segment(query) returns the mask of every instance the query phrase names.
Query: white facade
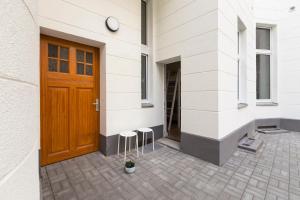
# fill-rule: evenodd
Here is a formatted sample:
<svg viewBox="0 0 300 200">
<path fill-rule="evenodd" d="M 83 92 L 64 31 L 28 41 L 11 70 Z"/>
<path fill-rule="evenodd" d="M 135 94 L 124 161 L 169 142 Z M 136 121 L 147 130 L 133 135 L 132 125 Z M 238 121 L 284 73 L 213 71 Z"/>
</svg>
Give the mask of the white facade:
<svg viewBox="0 0 300 200">
<path fill-rule="evenodd" d="M 258 108 L 256 116 L 259 117 L 265 116 L 266 117 L 277 117 L 293 119 L 299 119 L 300 115 L 299 111 L 300 107 L 300 89 L 299 85 L 300 67 L 300 57 L 297 55 L 300 48 L 300 24 L 299 19 L 300 15 L 299 10 L 300 6 L 300 2 L 296 0 L 282 1 L 278 0 L 274 1 L 264 0 L 256 0 L 255 5 L 255 14 L 257 23 L 274 24 L 277 28 L 277 49 L 278 61 L 277 68 L 278 72 L 277 79 L 278 100 L 279 106 L 276 108 L 269 107 L 267 111 L 262 108 Z M 294 5 L 296 9 L 293 11 L 289 9 Z"/>
<path fill-rule="evenodd" d="M 223 137 L 245 124 L 256 119 L 271 118 L 278 118 L 299 119 L 299 89 L 299 68 L 300 60 L 297 52 L 300 47 L 299 29 L 300 25 L 299 20 L 299 9 L 300 5 L 298 1 L 284 1 L 280 0 L 272 1 L 263 0 L 247 1 L 239 1 L 219 0 L 219 25 L 220 29 L 219 36 L 219 52 L 218 56 L 219 60 L 219 125 L 219 138 Z M 272 41 L 273 48 L 272 69 L 273 69 L 271 90 L 273 91 L 272 102 L 279 104 L 271 106 L 270 105 L 262 106 L 257 105 L 256 94 L 256 64 L 255 60 L 256 38 L 256 33 L 255 29 L 257 24 L 263 24 L 272 28 Z M 236 39 L 237 15 L 245 23 L 247 30 L 247 101 L 248 107 L 241 109 L 237 109 L 236 103 L 237 75 L 235 58 L 237 45 Z M 297 8 L 293 11 L 289 11 L 292 6 Z"/>
<path fill-rule="evenodd" d="M 180 57 L 181 63 L 181 99 L 182 103 L 181 108 L 181 131 L 192 134 L 215 138 L 218 138 L 218 126 L 214 125 L 218 122 L 218 69 L 217 56 L 218 42 L 217 38 L 218 34 L 218 0 L 209 1 L 203 0 L 193 1 L 189 0 L 185 1 L 177 0 L 173 1 L 159 1 L 157 9 L 157 47 L 155 51 L 158 62 L 163 62 L 173 58 Z"/>
<path fill-rule="evenodd" d="M 255 116 L 253 110 L 255 109 L 256 99 L 255 92 L 256 94 L 256 81 L 255 50 L 255 24 L 252 7 L 254 5 L 252 0 L 245 1 L 233 0 L 219 0 L 219 21 L 218 26 L 219 30 L 218 39 L 218 78 L 219 82 L 218 87 L 218 97 L 219 107 L 218 111 L 219 123 L 218 139 L 222 138 L 247 123 L 254 120 Z M 248 103 L 247 107 L 238 110 L 237 88 L 238 78 L 237 62 L 238 42 L 237 38 L 238 26 L 238 17 L 243 22 L 246 28 L 245 32 L 246 36 L 245 46 L 244 46 L 246 54 L 245 56 L 246 68 L 246 99 L 244 103 Z"/>
<path fill-rule="evenodd" d="M 65 1 L 61 0 L 52 0 L 50 1 L 39 1 L 39 21 L 41 28 L 41 33 L 50 34 L 50 35 L 99 47 L 101 52 L 100 60 L 101 66 L 101 74 L 100 72 L 101 86 L 101 121 L 100 126 L 101 130 L 101 134 L 107 136 L 114 135 L 123 130 L 129 130 L 144 126 L 154 126 L 163 124 L 163 82 L 161 74 L 163 69 L 158 67 L 153 62 L 153 80 L 152 91 L 156 94 L 152 96 L 151 102 L 155 107 L 146 109 L 141 107 L 141 47 L 141 40 L 140 1 L 108 0 L 92 0 L 87 3 L 80 0 Z M 116 33 L 109 32 L 105 26 L 105 21 L 108 16 L 115 16 L 120 22 L 120 30 Z"/>
<path fill-rule="evenodd" d="M 0 58 L 1 62 L 0 73 L 0 139 L 0 199 L 14 200 L 25 199 L 36 200 L 40 198 L 39 187 L 39 177 L 38 173 L 39 169 L 38 157 L 39 141 L 39 57 L 39 27 L 37 19 L 37 1 L 33 0 L 29 1 L 15 0 L 4 0 L 0 2 L 1 13 L 0 22 L 1 27 L 0 36 Z"/>
<path fill-rule="evenodd" d="M 300 72 L 300 58 L 298 54 L 300 47 L 300 24 L 299 19 L 300 15 L 299 11 L 300 7 L 300 2 L 295 0 L 289 2 L 289 5 L 285 6 L 281 6 L 281 12 L 283 12 L 283 16 L 279 23 L 278 28 L 278 57 L 279 79 L 278 83 L 280 99 L 280 114 L 282 118 L 300 119 L 300 78 L 299 80 Z M 296 12 L 289 12 L 289 8 L 292 6 L 296 6 Z"/>
<path fill-rule="evenodd" d="M 0 69 L 0 150 L 0 197 L 4 199 L 39 199 L 38 154 L 40 133 L 39 78 L 40 71 L 39 62 L 39 41 L 40 33 L 93 46 L 100 47 L 100 76 L 101 110 L 100 134 L 107 137 L 115 135 L 124 130 L 164 125 L 164 65 L 173 61 L 181 61 L 181 131 L 190 134 L 220 140 L 242 126 L 256 119 L 267 118 L 279 118 L 300 119 L 300 53 L 300 2 L 296 0 L 196 0 L 153 0 L 150 4 L 150 42 L 148 51 L 150 68 L 149 97 L 147 101 L 155 106 L 148 108 L 142 108 L 141 91 L 141 54 L 145 48 L 141 44 L 141 0 L 91 0 L 87 1 L 77 0 L 1 0 L 0 5 L 0 23 L 1 27 L 0 36 L 0 58 L 2 65 Z M 256 24 L 271 25 L 273 32 L 274 53 L 272 90 L 274 95 L 272 101 L 279 105 L 267 106 L 257 106 L 256 91 Z M 249 105 L 239 109 L 237 96 L 238 88 L 237 62 L 239 19 L 245 27 L 243 58 L 246 71 L 243 102 Z M 120 30 L 114 34 L 105 28 L 105 21 L 108 16 L 115 16 L 120 22 Z M 293 6 L 297 8 L 293 11 L 289 10 Z"/>
</svg>

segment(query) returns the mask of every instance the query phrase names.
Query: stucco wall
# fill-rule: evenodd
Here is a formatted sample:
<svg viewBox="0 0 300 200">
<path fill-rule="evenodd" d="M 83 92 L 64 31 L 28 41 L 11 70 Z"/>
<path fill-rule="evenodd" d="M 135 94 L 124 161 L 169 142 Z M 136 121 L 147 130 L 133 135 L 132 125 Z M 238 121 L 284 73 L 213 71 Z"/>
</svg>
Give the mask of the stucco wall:
<svg viewBox="0 0 300 200">
<path fill-rule="evenodd" d="M 281 15 L 282 17 L 279 23 L 279 35 L 278 42 L 279 50 L 278 54 L 279 58 L 279 78 L 280 104 L 280 114 L 282 118 L 300 119 L 300 58 L 299 54 L 300 50 L 300 2 L 296 0 L 291 0 L 289 1 L 284 1 L 280 8 Z M 289 12 L 289 8 L 292 6 L 296 6 L 296 10 L 293 12 Z"/>
<path fill-rule="evenodd" d="M 221 138 L 244 124 L 254 119 L 271 118 L 283 118 L 300 119 L 300 90 L 299 86 L 300 66 L 300 59 L 298 55 L 300 48 L 300 37 L 299 39 L 300 29 L 299 15 L 300 2 L 296 0 L 272 0 L 238 1 L 220 0 L 219 5 L 220 12 L 219 19 L 219 25 L 220 29 L 219 40 L 219 111 L 219 138 Z M 256 69 L 255 56 L 255 28 L 257 23 L 269 25 L 273 26 L 273 48 L 273 55 L 276 59 L 274 60 L 273 71 L 276 72 L 273 76 L 274 82 L 272 88 L 275 95 L 273 101 L 278 103 L 278 106 L 257 106 L 255 93 L 256 89 L 256 77 L 255 73 Z M 235 62 L 236 48 L 236 21 L 238 15 L 247 26 L 247 35 L 248 45 L 247 49 L 248 87 L 248 107 L 240 110 L 236 109 L 236 93 L 237 83 L 236 68 L 231 66 L 236 66 Z M 291 6 L 297 7 L 293 13 L 288 10 Z"/>
<path fill-rule="evenodd" d="M 288 7 L 286 1 L 280 0 L 255 0 L 254 3 L 254 11 L 255 23 L 275 25 L 276 26 L 276 30 L 277 40 L 275 41 L 278 45 L 279 41 L 280 36 L 281 38 L 280 23 L 279 25 L 281 17 L 282 19 L 282 14 L 281 10 L 285 9 L 287 13 Z M 280 110 L 281 106 L 281 102 L 282 92 L 280 89 L 282 84 L 280 80 L 279 81 L 279 76 L 281 76 L 281 69 L 282 67 L 279 60 L 280 55 L 279 52 L 281 49 L 280 45 L 276 52 L 278 53 L 277 56 L 278 63 L 277 67 L 278 75 L 274 77 L 272 77 L 276 79 L 278 86 L 273 88 L 273 91 L 275 88 L 277 95 L 277 97 L 276 102 L 280 103 L 279 104 L 278 106 L 257 106 L 255 110 L 255 112 L 256 118 L 260 119 L 265 118 L 280 118 L 281 116 Z"/>
<path fill-rule="evenodd" d="M 157 8 L 157 19 L 155 23 L 157 30 L 155 34 L 157 45 L 155 49 L 156 57 L 156 62 L 164 61 L 176 57 L 180 57 L 181 63 L 181 107 L 182 111 L 181 116 L 181 132 L 213 138 L 218 138 L 218 126 L 216 125 L 218 121 L 218 70 L 217 72 L 218 65 L 217 52 L 218 44 L 217 40 L 218 28 L 218 17 L 217 0 L 199 0 L 195 1 L 191 0 L 173 0 L 171 1 L 158 1 Z"/>
<path fill-rule="evenodd" d="M 218 90 L 219 94 L 218 98 L 219 104 L 219 131 L 218 138 L 222 138 L 242 126 L 255 119 L 254 109 L 255 109 L 256 76 L 255 51 L 255 25 L 252 7 L 253 5 L 252 0 L 243 1 L 237 0 L 219 0 L 218 10 L 219 8 L 219 17 L 218 54 L 219 63 L 218 68 L 218 75 L 219 83 Z M 238 81 L 237 61 L 238 43 L 237 37 L 238 27 L 238 16 L 246 27 L 245 34 L 246 32 L 246 43 L 245 54 L 247 73 L 247 87 L 246 102 L 248 105 L 246 108 L 238 109 L 238 101 L 237 97 Z"/>
<path fill-rule="evenodd" d="M 99 46 L 104 45 L 105 52 L 101 51 L 101 134 L 108 136 L 116 134 L 123 130 L 154 126 L 163 124 L 163 83 L 162 68 L 159 68 L 154 62 L 152 71 L 153 75 L 152 80 L 152 93 L 154 94 L 151 101 L 155 106 L 152 108 L 141 108 L 141 33 L 141 17 L 140 0 L 90 0 L 88 3 L 81 0 L 49 0 L 47 1 L 39 1 L 39 23 L 42 29 L 48 29 L 57 34 L 64 38 L 79 42 L 83 42 L 87 39 L 90 45 Z M 120 28 L 118 32 L 114 33 L 109 32 L 105 26 L 105 19 L 109 16 L 115 16 L 120 22 Z"/>
<path fill-rule="evenodd" d="M 1 62 L 0 73 L 0 151 L 0 198 L 12 200 L 32 200 L 39 199 L 38 153 L 39 141 L 39 28 L 37 22 L 37 1 L 33 0 L 2 0 L 0 3 L 0 24 L 1 28 L 0 35 L 0 58 Z"/>
<path fill-rule="evenodd" d="M 181 61 L 182 131 L 188 133 L 218 139 L 222 138 L 243 125 L 257 118 L 299 118 L 299 104 L 300 92 L 298 86 L 298 59 L 296 53 L 299 47 L 298 37 L 297 12 L 288 13 L 289 6 L 300 4 L 295 0 L 284 1 L 280 0 L 247 0 L 243 1 L 235 0 L 215 0 L 211 1 L 195 0 L 153 1 L 153 37 L 152 84 L 152 101 L 154 108 L 141 109 L 140 68 L 140 56 L 141 52 L 140 37 L 140 0 L 92 0 L 87 3 L 77 0 L 52 0 L 50 1 L 39 1 L 39 23 L 41 27 L 57 33 L 60 37 L 97 46 L 102 48 L 101 64 L 101 134 L 108 136 L 116 134 L 121 130 L 135 129 L 141 126 L 154 126 L 163 124 L 163 68 L 160 64 L 170 59 L 179 57 Z M 255 22 L 278 24 L 278 75 L 277 100 L 280 106 L 256 106 Z M 247 99 L 248 107 L 238 110 L 237 90 L 237 21 L 238 16 L 247 27 Z M 104 24 L 105 18 L 111 15 L 117 17 L 122 24 L 118 33 L 112 33 L 107 30 Z M 296 31 L 290 32 L 291 27 Z"/>
<path fill-rule="evenodd" d="M 278 46 L 277 54 L 278 62 L 277 66 L 278 76 L 276 76 L 278 85 L 276 89 L 278 93 L 278 101 L 279 105 L 275 107 L 256 107 L 256 118 L 274 118 L 279 117 L 283 118 L 300 119 L 300 79 L 299 80 L 300 72 L 300 59 L 298 53 L 300 49 L 300 24 L 299 20 L 300 14 L 300 2 L 296 0 L 255 0 L 255 17 L 257 23 L 275 24 L 277 28 L 277 38 L 276 42 Z M 294 5 L 297 9 L 291 13 L 289 9 Z"/>
</svg>

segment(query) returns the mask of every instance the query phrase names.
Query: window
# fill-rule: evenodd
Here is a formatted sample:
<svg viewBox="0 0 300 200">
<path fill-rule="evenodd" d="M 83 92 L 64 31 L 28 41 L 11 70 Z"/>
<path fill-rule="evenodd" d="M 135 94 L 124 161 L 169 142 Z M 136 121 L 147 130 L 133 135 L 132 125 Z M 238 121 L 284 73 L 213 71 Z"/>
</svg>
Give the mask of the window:
<svg viewBox="0 0 300 200">
<path fill-rule="evenodd" d="M 153 50 L 152 39 L 153 34 L 152 33 L 153 16 L 152 13 L 153 13 L 152 8 L 152 1 L 150 0 L 141 0 L 141 99 L 142 107 L 147 107 L 143 105 L 153 105 L 151 104 L 152 98 L 152 64 L 152 54 Z"/>
<path fill-rule="evenodd" d="M 238 29 L 237 38 L 237 42 L 238 40 L 237 47 L 237 51 L 238 49 L 237 54 L 237 77 L 238 75 L 237 82 L 238 87 L 237 90 L 237 97 L 239 101 L 240 98 L 240 78 L 241 80 L 240 73 L 240 67 L 241 69 L 240 60 L 240 36 L 241 38 L 240 33 L 240 32 Z"/>
<path fill-rule="evenodd" d="M 147 100 L 148 95 L 147 94 L 147 90 L 148 90 L 147 88 L 148 83 L 147 85 L 148 78 L 148 65 L 147 67 L 148 63 L 148 56 L 143 54 L 142 53 L 141 60 L 141 96 L 142 100 Z"/>
<path fill-rule="evenodd" d="M 271 37 L 271 28 L 265 28 L 257 27 L 256 32 L 256 98 L 259 100 L 263 100 L 267 101 L 271 100 L 271 64 L 272 58 Z"/>
<path fill-rule="evenodd" d="M 247 42 L 246 41 L 246 27 L 242 21 L 238 17 L 238 23 L 237 42 L 237 95 L 238 103 L 246 103 L 247 101 L 247 71 L 246 52 L 247 48 L 246 47 Z"/>
<path fill-rule="evenodd" d="M 54 72 L 69 73 L 69 48 L 53 44 L 48 44 L 48 71 L 50 72 Z"/>
<path fill-rule="evenodd" d="M 147 45 L 147 2 L 143 0 L 141 0 L 141 42 L 143 45 Z"/>
<path fill-rule="evenodd" d="M 78 75 L 87 75 L 92 76 L 93 74 L 93 53 L 82 50 L 77 49 L 76 52 L 76 64 L 77 62 L 76 70 Z"/>
</svg>

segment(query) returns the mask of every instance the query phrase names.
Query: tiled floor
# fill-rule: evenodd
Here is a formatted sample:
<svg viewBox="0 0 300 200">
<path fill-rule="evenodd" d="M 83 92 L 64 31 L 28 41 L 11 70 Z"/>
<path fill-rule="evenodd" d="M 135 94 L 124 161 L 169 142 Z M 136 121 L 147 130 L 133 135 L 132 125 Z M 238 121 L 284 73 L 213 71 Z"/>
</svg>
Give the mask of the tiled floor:
<svg viewBox="0 0 300 200">
<path fill-rule="evenodd" d="M 106 158 L 100 153 L 94 153 L 84 156 L 54 164 L 41 169 L 42 175 L 41 181 L 42 187 L 42 195 L 44 200 L 49 199 L 96 199 L 123 200 L 156 199 L 160 200 L 169 199 L 176 199 L 180 200 L 191 199 L 203 199 L 207 200 L 216 199 L 250 199 L 269 199 L 276 200 L 283 199 L 300 200 L 300 133 L 284 133 L 286 134 L 266 135 L 261 135 L 264 141 L 264 145 L 256 155 L 244 152 L 240 150 L 236 151 L 229 161 L 224 166 L 219 167 L 196 158 L 166 147 L 161 148 L 152 153 L 148 153 L 136 161 L 137 170 L 134 174 L 128 175 L 123 172 L 123 166 L 120 159 L 116 156 Z"/>
</svg>

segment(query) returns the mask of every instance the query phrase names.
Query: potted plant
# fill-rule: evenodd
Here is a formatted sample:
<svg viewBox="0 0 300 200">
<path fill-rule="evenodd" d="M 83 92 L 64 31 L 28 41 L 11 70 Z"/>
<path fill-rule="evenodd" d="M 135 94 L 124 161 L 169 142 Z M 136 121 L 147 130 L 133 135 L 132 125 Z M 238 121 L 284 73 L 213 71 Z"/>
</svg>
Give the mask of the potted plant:
<svg viewBox="0 0 300 200">
<path fill-rule="evenodd" d="M 125 172 L 129 174 L 134 173 L 135 169 L 135 163 L 134 162 L 130 160 L 131 161 L 126 161 L 125 166 Z"/>
</svg>

